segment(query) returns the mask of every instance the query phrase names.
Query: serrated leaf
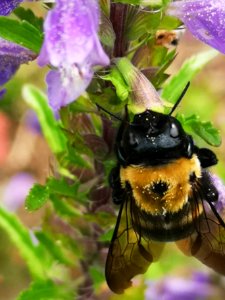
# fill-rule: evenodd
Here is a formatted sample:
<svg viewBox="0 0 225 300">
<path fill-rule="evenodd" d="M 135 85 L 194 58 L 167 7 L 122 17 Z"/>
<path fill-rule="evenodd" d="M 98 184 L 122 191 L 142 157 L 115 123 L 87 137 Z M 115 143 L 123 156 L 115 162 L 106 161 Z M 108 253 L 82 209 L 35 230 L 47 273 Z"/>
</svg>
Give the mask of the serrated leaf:
<svg viewBox="0 0 225 300">
<path fill-rule="evenodd" d="M 221 138 L 219 130 L 214 127 L 211 122 L 207 121 L 201 121 L 199 117 L 195 115 L 193 115 L 187 118 L 183 117 L 183 119 L 184 125 L 188 126 L 200 137 L 209 144 L 213 146 L 219 146 L 221 143 Z"/>
<path fill-rule="evenodd" d="M 39 53 L 40 49 L 42 45 L 43 37 L 41 32 L 35 27 L 31 24 L 29 22 L 25 21 L 20 22 L 16 20 L 10 19 L 7 17 L 0 16 L 0 37 L 1 37 L 6 40 L 13 42 L 31 50 L 36 53 Z"/>
<path fill-rule="evenodd" d="M 35 15 L 31 9 L 26 9 L 20 6 L 21 7 L 17 7 L 13 12 L 21 21 L 26 21 L 35 27 L 41 32 L 43 27 L 43 18 L 40 18 Z"/>
<path fill-rule="evenodd" d="M 41 92 L 38 88 L 32 85 L 25 85 L 23 89 L 23 97 L 26 102 L 36 113 L 42 129 L 42 131 L 52 151 L 57 154 L 63 152 L 65 153 L 67 151 L 66 142 L 66 138 L 63 132 L 60 128 L 58 122 L 56 121 L 52 111 L 48 105 L 47 98 L 45 94 Z"/>
<path fill-rule="evenodd" d="M 49 280 L 47 281 L 37 281 L 33 282 L 29 288 L 25 291 L 22 292 L 17 299 L 18 300 L 71 300 L 75 299 L 75 292 L 73 292 L 67 287 L 58 283 L 56 284 Z"/>
<path fill-rule="evenodd" d="M 39 184 L 35 184 L 31 189 L 27 197 L 26 196 L 25 205 L 26 209 L 30 211 L 34 211 L 39 209 L 48 201 L 49 197 L 49 191 L 47 186 L 44 186 Z"/>
<path fill-rule="evenodd" d="M 46 183 L 46 185 L 48 188 L 50 193 L 54 193 L 65 196 L 70 197 L 74 197 L 74 196 L 77 192 L 79 185 L 79 183 L 70 184 L 69 186 L 68 182 L 63 178 L 61 179 L 57 179 L 53 177 L 49 177 Z"/>
<path fill-rule="evenodd" d="M 44 260 L 43 250 L 40 245 L 35 246 L 32 241 L 31 236 L 29 232 L 19 220 L 16 215 L 10 213 L 4 209 L 0 207 L 0 225 L 8 234 L 10 238 L 17 248 L 21 255 L 24 259 L 30 271 L 34 278 L 45 279 L 46 277 L 46 270 L 48 266 L 45 259 Z"/>
<path fill-rule="evenodd" d="M 197 73 L 209 62 L 219 54 L 216 50 L 209 50 L 193 56 L 187 60 L 185 62 L 177 73 L 173 76 L 171 78 L 168 83 L 167 82 L 165 86 L 163 89 L 161 96 L 166 100 L 172 103 L 175 103 L 181 94 L 188 82 L 192 80 Z"/>
<path fill-rule="evenodd" d="M 70 265 L 72 264 L 72 261 L 68 258 L 66 252 L 65 254 L 56 242 L 55 239 L 51 237 L 45 232 L 39 231 L 40 232 L 35 232 L 35 235 L 37 238 L 46 249 L 46 250 L 52 257 L 55 260 L 63 264 Z"/>
</svg>

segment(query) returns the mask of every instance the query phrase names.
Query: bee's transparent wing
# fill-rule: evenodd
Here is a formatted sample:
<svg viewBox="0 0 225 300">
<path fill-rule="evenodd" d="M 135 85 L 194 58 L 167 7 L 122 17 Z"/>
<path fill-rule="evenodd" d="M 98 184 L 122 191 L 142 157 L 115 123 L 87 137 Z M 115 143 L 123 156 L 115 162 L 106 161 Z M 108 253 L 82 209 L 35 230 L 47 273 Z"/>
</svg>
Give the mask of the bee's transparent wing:
<svg viewBox="0 0 225 300">
<path fill-rule="evenodd" d="M 218 215 L 213 204 L 205 203 L 204 216 L 200 222 L 196 225 L 196 232 L 189 237 L 183 240 L 177 242 L 178 246 L 184 254 L 194 256 L 204 264 L 211 268 L 217 272 L 225 275 L 225 228 L 224 224 L 225 216 L 225 211 L 220 211 Z"/>
<path fill-rule="evenodd" d="M 126 288 L 130 287 L 132 283 L 131 280 L 136 275 L 145 273 L 152 262 L 156 260 L 160 255 L 164 246 L 164 243 L 158 243 L 147 240 L 137 234 L 132 227 L 131 216 L 131 201 L 134 201 L 127 196 L 121 206 L 112 240 L 110 245 L 106 263 L 106 278 L 109 288 L 114 292 L 119 294 L 123 293 Z"/>
</svg>

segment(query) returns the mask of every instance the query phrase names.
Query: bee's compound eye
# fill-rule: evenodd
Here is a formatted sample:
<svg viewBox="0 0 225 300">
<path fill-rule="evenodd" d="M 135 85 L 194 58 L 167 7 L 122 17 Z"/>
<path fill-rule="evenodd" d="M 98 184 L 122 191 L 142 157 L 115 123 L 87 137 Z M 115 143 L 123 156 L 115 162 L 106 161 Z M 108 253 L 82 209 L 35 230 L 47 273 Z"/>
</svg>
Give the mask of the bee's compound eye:
<svg viewBox="0 0 225 300">
<path fill-rule="evenodd" d="M 175 123 L 172 123 L 171 125 L 170 132 L 170 136 L 174 138 L 178 137 L 179 136 L 179 132 L 178 128 Z"/>
</svg>

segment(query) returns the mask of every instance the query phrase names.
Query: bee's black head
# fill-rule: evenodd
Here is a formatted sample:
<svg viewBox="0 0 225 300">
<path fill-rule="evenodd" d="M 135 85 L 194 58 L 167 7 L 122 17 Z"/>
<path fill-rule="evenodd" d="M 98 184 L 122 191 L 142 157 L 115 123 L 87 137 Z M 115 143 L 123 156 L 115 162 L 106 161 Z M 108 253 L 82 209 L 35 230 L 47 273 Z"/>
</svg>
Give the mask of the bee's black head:
<svg viewBox="0 0 225 300">
<path fill-rule="evenodd" d="M 135 115 L 132 123 L 125 122 L 121 124 L 117 137 L 116 150 L 119 162 L 123 165 L 137 164 L 137 165 L 141 164 L 154 165 L 166 163 L 174 159 L 181 157 L 185 157 L 190 158 L 193 153 L 193 142 L 191 136 L 186 134 L 178 120 L 171 116 L 149 110 L 146 110 L 145 112 Z"/>
</svg>

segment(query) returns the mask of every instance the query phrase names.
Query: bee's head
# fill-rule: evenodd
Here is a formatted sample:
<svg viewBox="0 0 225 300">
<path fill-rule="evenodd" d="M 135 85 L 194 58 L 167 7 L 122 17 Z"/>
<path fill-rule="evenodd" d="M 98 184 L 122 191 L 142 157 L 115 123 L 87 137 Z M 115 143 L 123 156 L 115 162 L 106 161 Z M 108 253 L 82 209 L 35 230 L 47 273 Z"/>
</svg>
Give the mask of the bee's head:
<svg viewBox="0 0 225 300">
<path fill-rule="evenodd" d="M 149 110 L 146 110 L 145 112 L 135 115 L 132 123 L 125 123 L 121 125 L 118 133 L 116 147 L 116 152 L 120 163 L 124 165 L 134 164 L 145 164 L 154 165 L 161 164 L 180 157 L 191 157 L 193 153 L 193 142 L 191 136 L 187 135 L 178 120 L 171 116 Z"/>
</svg>

